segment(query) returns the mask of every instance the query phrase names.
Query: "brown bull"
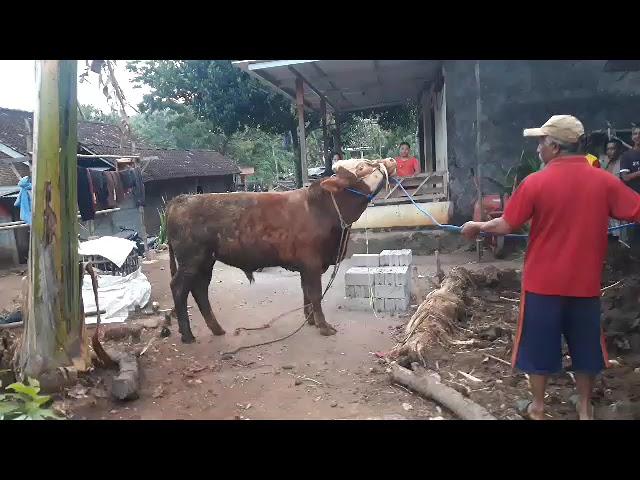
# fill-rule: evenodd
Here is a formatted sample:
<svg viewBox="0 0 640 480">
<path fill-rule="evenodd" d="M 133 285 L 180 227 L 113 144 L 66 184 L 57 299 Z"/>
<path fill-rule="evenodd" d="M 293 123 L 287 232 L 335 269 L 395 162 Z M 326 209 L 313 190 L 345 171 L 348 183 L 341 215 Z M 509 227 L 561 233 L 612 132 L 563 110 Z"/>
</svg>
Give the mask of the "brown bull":
<svg viewBox="0 0 640 480">
<path fill-rule="evenodd" d="M 245 192 L 220 194 L 182 195 L 172 200 L 167 207 L 167 230 L 170 256 L 171 286 L 182 342 L 187 343 L 194 342 L 187 311 L 187 296 L 191 292 L 208 326 L 216 336 L 226 333 L 216 319 L 208 299 L 208 291 L 214 264 L 217 260 L 244 271 L 249 280 L 253 282 L 253 272 L 261 268 L 279 266 L 300 273 L 306 314 L 310 324 L 315 324 L 323 335 L 332 335 L 337 331 L 326 322 L 321 306 L 322 293 L 321 276 L 330 266 L 342 260 L 338 253 L 342 230 L 340 215 L 345 223 L 350 224 L 358 219 L 368 204 L 367 196 L 380 190 L 386 182 L 387 176 L 395 174 L 395 161 L 390 159 L 376 161 L 360 160 L 338 161 L 334 167 L 337 175 L 314 183 L 307 188 L 286 192 L 253 193 Z"/>
</svg>

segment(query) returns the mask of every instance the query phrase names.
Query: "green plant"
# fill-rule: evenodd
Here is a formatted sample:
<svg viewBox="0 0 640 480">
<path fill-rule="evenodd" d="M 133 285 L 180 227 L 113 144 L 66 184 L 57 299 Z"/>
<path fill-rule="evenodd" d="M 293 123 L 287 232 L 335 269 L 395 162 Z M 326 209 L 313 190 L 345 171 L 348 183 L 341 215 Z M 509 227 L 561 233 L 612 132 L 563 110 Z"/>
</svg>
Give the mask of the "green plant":
<svg viewBox="0 0 640 480">
<path fill-rule="evenodd" d="M 166 244 L 167 242 L 166 216 L 166 201 L 164 197 L 162 197 L 163 204 L 162 208 L 159 208 L 158 210 L 160 222 L 160 230 L 158 236 L 158 244 Z"/>
<path fill-rule="evenodd" d="M 44 407 L 51 401 L 51 397 L 47 395 L 39 395 L 40 389 L 39 381 L 29 378 L 26 385 L 21 382 L 14 383 L 7 386 L 5 390 L 10 390 L 15 393 L 10 393 L 0 394 L 0 420 L 30 420 L 63 419 L 52 410 Z"/>
</svg>

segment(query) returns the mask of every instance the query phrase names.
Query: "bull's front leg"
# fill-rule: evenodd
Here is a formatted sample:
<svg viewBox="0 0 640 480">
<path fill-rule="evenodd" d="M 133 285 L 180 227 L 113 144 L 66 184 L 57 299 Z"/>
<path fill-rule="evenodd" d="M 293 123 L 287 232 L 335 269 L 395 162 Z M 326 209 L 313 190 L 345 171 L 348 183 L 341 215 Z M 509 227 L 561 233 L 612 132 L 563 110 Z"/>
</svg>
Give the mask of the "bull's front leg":
<svg viewBox="0 0 640 480">
<path fill-rule="evenodd" d="M 306 288 L 306 294 L 312 305 L 315 324 L 320 330 L 320 334 L 327 336 L 333 335 L 338 332 L 335 328 L 326 322 L 321 305 L 322 295 L 321 268 L 311 268 L 309 269 L 305 269 L 303 274 L 303 282 Z"/>
<path fill-rule="evenodd" d="M 303 304 L 304 314 L 307 321 L 310 325 L 314 325 L 315 323 L 313 312 L 313 308 L 308 296 L 307 291 L 305 280 L 305 276 L 303 272 L 301 272 L 301 286 L 303 293 Z"/>
</svg>

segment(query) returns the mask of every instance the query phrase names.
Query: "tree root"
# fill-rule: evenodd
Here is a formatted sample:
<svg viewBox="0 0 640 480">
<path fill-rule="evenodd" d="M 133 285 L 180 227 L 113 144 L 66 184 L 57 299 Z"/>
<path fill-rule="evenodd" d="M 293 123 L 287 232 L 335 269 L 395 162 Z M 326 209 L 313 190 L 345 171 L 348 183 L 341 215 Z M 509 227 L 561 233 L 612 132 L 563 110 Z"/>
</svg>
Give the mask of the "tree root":
<svg viewBox="0 0 640 480">
<path fill-rule="evenodd" d="M 450 343 L 454 325 L 465 316 L 466 310 L 465 303 L 467 299 L 466 291 L 474 285 L 473 278 L 467 270 L 461 267 L 454 267 L 444 279 L 439 288 L 430 292 L 406 326 L 404 339 L 393 348 L 387 355 L 388 359 L 397 361 L 400 365 L 408 366 L 413 362 L 417 362 L 422 365 L 426 364 L 425 359 L 430 348 L 438 344 L 445 346 Z"/>
</svg>

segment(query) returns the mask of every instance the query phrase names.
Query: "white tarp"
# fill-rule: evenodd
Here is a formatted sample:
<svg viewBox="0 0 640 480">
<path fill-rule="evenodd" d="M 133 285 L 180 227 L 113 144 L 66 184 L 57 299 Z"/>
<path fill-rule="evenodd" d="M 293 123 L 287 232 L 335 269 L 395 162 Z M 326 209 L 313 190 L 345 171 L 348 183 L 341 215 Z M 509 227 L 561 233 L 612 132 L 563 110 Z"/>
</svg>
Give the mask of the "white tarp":
<svg viewBox="0 0 640 480">
<path fill-rule="evenodd" d="M 88 256 L 93 255 L 99 255 L 111 261 L 120 269 L 136 244 L 133 241 L 121 238 L 108 236 L 104 236 L 97 239 L 79 243 L 79 254 Z"/>
<path fill-rule="evenodd" d="M 129 311 L 133 311 L 136 306 L 143 308 L 150 301 L 151 285 L 140 268 L 127 276 L 98 275 L 98 295 L 100 310 L 106 310 L 106 314 L 101 314 L 101 323 L 108 323 L 123 322 L 127 319 Z M 85 312 L 96 312 L 95 299 L 90 275 L 85 274 L 83 279 L 82 294 Z M 85 324 L 95 324 L 98 316 L 90 316 L 85 319 Z"/>
</svg>

